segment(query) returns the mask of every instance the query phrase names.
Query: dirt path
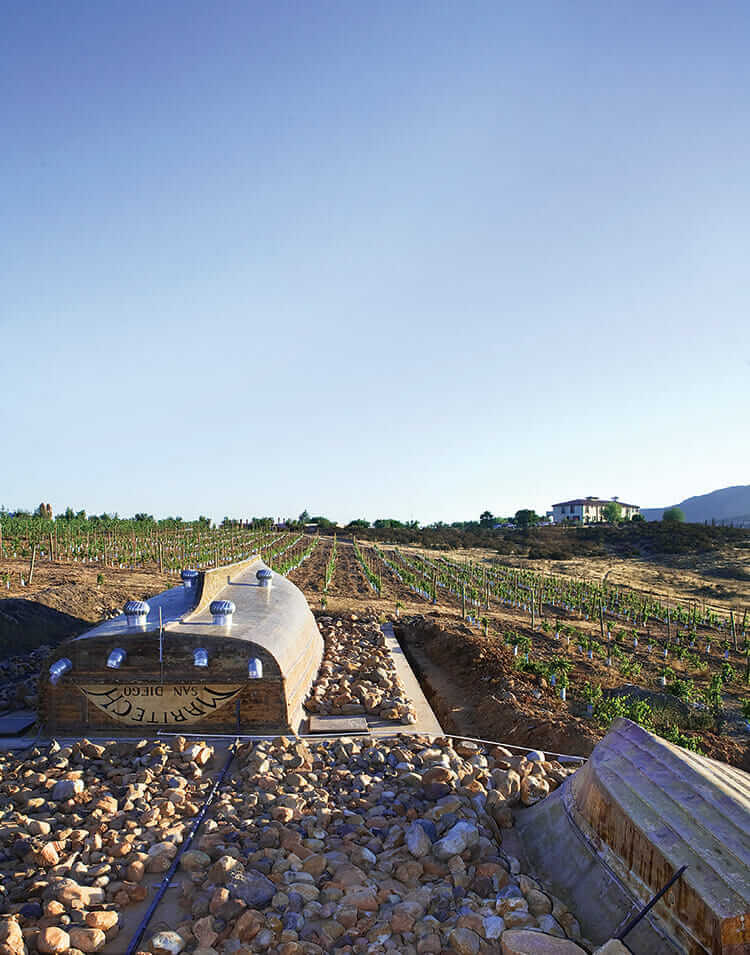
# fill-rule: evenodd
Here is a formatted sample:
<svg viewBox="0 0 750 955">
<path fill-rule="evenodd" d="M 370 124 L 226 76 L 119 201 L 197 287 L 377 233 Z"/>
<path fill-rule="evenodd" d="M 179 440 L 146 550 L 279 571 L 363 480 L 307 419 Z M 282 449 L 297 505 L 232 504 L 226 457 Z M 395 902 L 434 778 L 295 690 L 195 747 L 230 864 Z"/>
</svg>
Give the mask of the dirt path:
<svg viewBox="0 0 750 955">
<path fill-rule="evenodd" d="M 397 602 L 401 604 L 404 614 L 422 612 L 430 605 L 402 584 L 388 569 L 378 562 L 381 572 L 382 590 L 379 596 L 371 587 L 356 557 L 352 543 L 338 541 L 336 567 L 327 594 L 323 593 L 326 565 L 331 553 L 332 542 L 327 540 L 320 543 L 313 554 L 296 570 L 289 574 L 289 579 L 304 592 L 311 607 L 317 610 L 321 605 L 321 598 L 325 595 L 327 608 L 333 612 L 374 610 L 379 616 L 388 617 L 395 616 Z M 362 544 L 362 549 L 376 562 L 375 553 Z"/>
<path fill-rule="evenodd" d="M 334 599 L 351 599 L 369 602 L 377 601 L 378 597 L 369 584 L 356 558 L 352 545 L 344 543 L 337 546 L 337 559 L 334 574 L 328 589 L 328 595 Z"/>
<path fill-rule="evenodd" d="M 326 538 L 320 538 L 312 553 L 299 567 L 288 574 L 288 579 L 306 594 L 312 607 L 320 606 L 318 601 L 316 604 L 315 595 L 322 594 L 325 576 L 325 568 L 332 549 L 332 542 Z"/>
</svg>

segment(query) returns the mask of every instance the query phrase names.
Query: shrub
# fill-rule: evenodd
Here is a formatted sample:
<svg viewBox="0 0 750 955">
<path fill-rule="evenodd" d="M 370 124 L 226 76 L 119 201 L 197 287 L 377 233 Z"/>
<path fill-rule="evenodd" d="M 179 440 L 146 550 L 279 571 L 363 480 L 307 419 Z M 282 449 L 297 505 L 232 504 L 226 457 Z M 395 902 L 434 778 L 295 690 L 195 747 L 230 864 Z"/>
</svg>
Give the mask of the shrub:
<svg viewBox="0 0 750 955">
<path fill-rule="evenodd" d="M 704 697 L 708 707 L 715 711 L 719 711 L 723 706 L 723 682 L 720 674 L 714 674 L 709 684 L 704 693 Z"/>
<path fill-rule="evenodd" d="M 583 686 L 582 690 L 584 699 L 588 704 L 595 705 L 602 697 L 602 687 L 598 684 L 592 684 L 588 681 L 586 681 Z"/>
<path fill-rule="evenodd" d="M 549 665 L 549 672 L 560 676 L 564 674 L 567 676 L 572 667 L 572 662 L 567 657 L 559 656 L 554 656 Z"/>
<path fill-rule="evenodd" d="M 683 511 L 678 507 L 666 508 L 663 513 L 662 522 L 667 523 L 685 523 L 685 516 Z"/>
<path fill-rule="evenodd" d="M 692 681 L 681 679 L 676 679 L 666 687 L 668 692 L 678 698 L 688 703 L 695 697 L 695 687 Z"/>
<path fill-rule="evenodd" d="M 629 708 L 629 718 L 643 726 L 644 728 L 651 729 L 653 720 L 651 707 L 647 701 L 643 700 L 631 700 Z"/>
<path fill-rule="evenodd" d="M 701 741 L 699 737 L 685 734 L 676 726 L 672 725 L 661 730 L 660 735 L 666 740 L 689 750 L 702 754 Z"/>
<path fill-rule="evenodd" d="M 721 679 L 723 683 L 730 683 L 734 681 L 736 677 L 736 672 L 734 667 L 729 662 L 724 662 L 721 667 Z"/>
<path fill-rule="evenodd" d="M 628 716 L 628 701 L 626 697 L 613 696 L 613 697 L 598 700 L 594 707 L 593 717 L 596 722 L 605 727 L 608 727 L 614 719 Z"/>
<path fill-rule="evenodd" d="M 642 669 L 642 665 L 633 657 L 631 658 L 624 658 L 620 661 L 619 668 L 623 676 L 628 677 L 637 677 L 640 673 Z"/>
<path fill-rule="evenodd" d="M 520 671 L 548 679 L 550 674 L 550 667 L 546 664 L 540 661 L 527 661 L 520 657 L 515 660 L 515 668 Z"/>
</svg>

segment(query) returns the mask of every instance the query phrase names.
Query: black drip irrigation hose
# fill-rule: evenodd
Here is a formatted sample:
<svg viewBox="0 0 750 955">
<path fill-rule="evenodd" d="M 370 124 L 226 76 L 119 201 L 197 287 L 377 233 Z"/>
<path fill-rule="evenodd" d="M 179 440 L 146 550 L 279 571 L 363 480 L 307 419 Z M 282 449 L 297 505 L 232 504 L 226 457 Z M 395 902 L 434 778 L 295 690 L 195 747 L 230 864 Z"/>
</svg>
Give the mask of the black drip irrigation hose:
<svg viewBox="0 0 750 955">
<path fill-rule="evenodd" d="M 155 912 L 172 880 L 183 855 L 190 847 L 197 832 L 205 817 L 207 811 L 213 801 L 218 790 L 225 778 L 239 747 L 238 741 L 230 749 L 229 757 L 222 771 L 210 791 L 199 811 L 187 838 L 181 845 L 169 869 L 164 876 L 148 909 L 137 929 L 126 951 L 126 955 L 135 955 L 151 920 Z"/>
<path fill-rule="evenodd" d="M 596 851 L 577 823 L 565 798 L 561 800 L 562 809 L 572 831 L 590 857 L 603 867 L 609 878 L 610 882 L 620 887 L 621 891 L 632 896 L 631 890 L 627 887 L 599 852 Z M 646 916 L 653 906 L 682 873 L 687 866 L 683 867 L 646 907 L 626 923 L 625 928 L 612 937 L 622 941 L 627 933 Z M 669 936 L 658 926 L 649 921 L 651 928 L 664 939 L 671 943 Z M 638 900 L 635 900 L 629 911 L 632 912 Z M 624 915 L 623 921 L 628 916 Z"/>
<path fill-rule="evenodd" d="M 688 866 L 683 864 L 667 883 L 663 887 L 650 901 L 625 927 L 616 937 L 621 942 L 625 937 L 643 918 L 676 881 L 678 881 Z"/>
</svg>

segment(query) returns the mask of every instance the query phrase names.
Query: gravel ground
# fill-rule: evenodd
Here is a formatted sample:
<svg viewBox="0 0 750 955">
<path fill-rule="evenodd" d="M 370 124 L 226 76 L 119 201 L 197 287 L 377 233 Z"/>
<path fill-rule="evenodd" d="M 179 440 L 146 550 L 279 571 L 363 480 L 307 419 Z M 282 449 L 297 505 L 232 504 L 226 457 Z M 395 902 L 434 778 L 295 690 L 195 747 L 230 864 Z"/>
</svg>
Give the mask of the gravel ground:
<svg viewBox="0 0 750 955">
<path fill-rule="evenodd" d="M 528 758 L 466 742 L 402 735 L 388 739 L 309 741 L 291 738 L 242 745 L 198 835 L 179 863 L 178 914 L 171 930 L 146 935 L 140 951 L 157 955 L 184 952 L 194 955 L 247 955 L 254 952 L 317 955 L 324 952 L 485 953 L 524 950 L 524 936 L 558 946 L 544 951 L 591 952 L 574 914 L 521 869 L 518 859 L 503 850 L 502 835 L 522 806 L 542 798 L 572 771 L 533 752 Z M 224 758 L 205 745 L 178 738 L 169 744 L 160 741 L 81 743 L 0 758 L 0 955 L 125 951 L 129 939 L 117 933 L 125 910 L 144 901 L 148 881 L 168 870 Z"/>
<path fill-rule="evenodd" d="M 0 714 L 20 709 L 35 709 L 38 701 L 37 685 L 40 669 L 52 648 L 45 645 L 23 655 L 14 655 L 0 661 Z"/>
<path fill-rule="evenodd" d="M 318 615 L 317 622 L 325 643 L 324 659 L 305 706 L 307 712 L 319 715 L 365 715 L 401 723 L 414 723 L 416 719 L 415 711 L 399 679 L 384 636 L 374 615 L 360 617 L 352 613 L 335 617 Z"/>
</svg>

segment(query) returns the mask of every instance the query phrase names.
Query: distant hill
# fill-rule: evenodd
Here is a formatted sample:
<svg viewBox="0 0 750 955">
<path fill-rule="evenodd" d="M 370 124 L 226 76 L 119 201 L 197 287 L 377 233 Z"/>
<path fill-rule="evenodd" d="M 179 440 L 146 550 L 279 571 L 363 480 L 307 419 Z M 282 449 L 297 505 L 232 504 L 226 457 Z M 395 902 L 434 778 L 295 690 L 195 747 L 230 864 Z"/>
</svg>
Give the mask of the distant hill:
<svg viewBox="0 0 750 955">
<path fill-rule="evenodd" d="M 712 522 L 711 521 L 750 525 L 750 485 L 723 488 L 703 495 L 691 497 L 675 505 L 684 512 L 686 521 L 692 523 Z M 654 508 L 650 509 L 642 509 L 641 513 L 647 521 L 661 520 L 665 508 Z"/>
</svg>

